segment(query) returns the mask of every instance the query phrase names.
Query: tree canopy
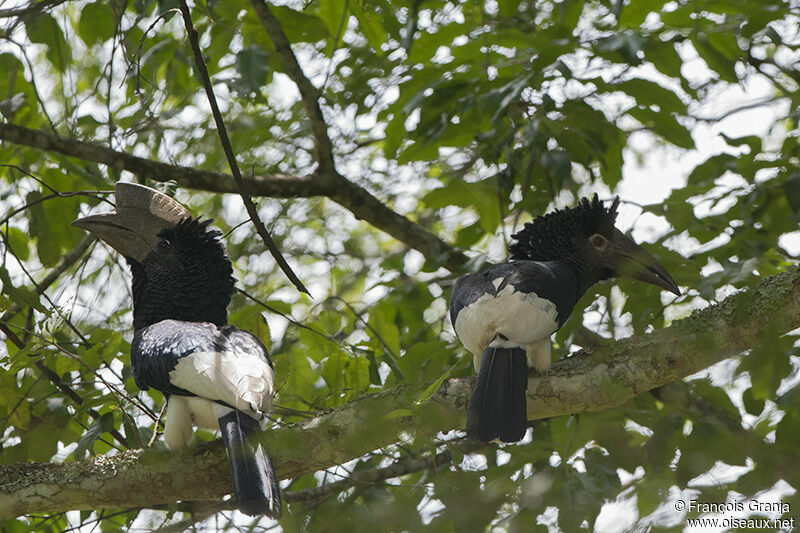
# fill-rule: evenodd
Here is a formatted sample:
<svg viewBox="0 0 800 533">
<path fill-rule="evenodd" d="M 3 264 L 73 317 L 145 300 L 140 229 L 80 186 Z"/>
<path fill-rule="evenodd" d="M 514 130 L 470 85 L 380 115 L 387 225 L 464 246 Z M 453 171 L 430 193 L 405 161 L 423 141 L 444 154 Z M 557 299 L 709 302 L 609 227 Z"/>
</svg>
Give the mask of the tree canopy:
<svg viewBox="0 0 800 533">
<path fill-rule="evenodd" d="M 742 516 L 791 517 L 800 507 L 800 414 L 799 373 L 800 271 L 795 267 L 800 204 L 800 31 L 796 1 L 764 0 L 759 2 L 611 0 L 590 1 L 320 0 L 275 4 L 260 0 L 153 1 L 32 0 L 0 9 L 0 336 L 0 524 L 8 532 L 144 528 L 215 530 L 232 525 L 260 530 L 276 524 L 233 512 L 225 453 L 212 433 L 197 431 L 195 448 L 178 456 L 163 449 L 162 394 L 137 390 L 128 367 L 132 320 L 129 270 L 117 253 L 69 224 L 81 215 L 110 210 L 116 180 L 135 181 L 160 188 L 223 230 L 238 282 L 229 321 L 258 335 L 272 353 L 279 390 L 266 440 L 285 490 L 284 531 L 472 531 L 679 529 L 708 511 L 674 504 L 679 500 L 712 503 L 783 500 L 792 510 L 746 508 Z M 505 259 L 509 236 L 527 220 L 597 191 L 604 200 L 639 187 L 665 192 L 645 205 L 622 198 L 622 220 L 685 289 L 679 298 L 635 282 L 602 283 L 589 290 L 554 340 L 555 365 L 549 376 L 530 375 L 528 399 L 532 427 L 522 444 L 480 446 L 464 439 L 465 408 L 474 379 L 471 357 L 456 340 L 446 311 L 455 277 Z M 267 250 L 271 238 L 311 295 L 298 291 Z M 754 113 L 769 120 L 762 132 L 746 122 Z M 675 170 L 668 180 L 653 168 Z"/>
</svg>

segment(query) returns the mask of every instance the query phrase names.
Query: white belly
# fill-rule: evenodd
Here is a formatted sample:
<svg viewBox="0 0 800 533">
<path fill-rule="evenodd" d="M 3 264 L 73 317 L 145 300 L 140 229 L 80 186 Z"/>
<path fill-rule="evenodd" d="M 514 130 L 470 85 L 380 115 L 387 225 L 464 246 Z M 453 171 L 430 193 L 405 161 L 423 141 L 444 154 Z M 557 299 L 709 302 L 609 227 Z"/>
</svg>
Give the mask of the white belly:
<svg viewBox="0 0 800 533">
<path fill-rule="evenodd" d="M 554 304 L 548 300 L 539 297 L 534 293 L 518 293 L 510 283 L 495 296 L 487 293 L 460 311 L 456 319 L 455 328 L 456 334 L 467 349 L 475 356 L 476 365 L 488 344 L 506 347 L 524 347 L 545 340 L 558 329 L 557 318 L 557 311 Z"/>
</svg>

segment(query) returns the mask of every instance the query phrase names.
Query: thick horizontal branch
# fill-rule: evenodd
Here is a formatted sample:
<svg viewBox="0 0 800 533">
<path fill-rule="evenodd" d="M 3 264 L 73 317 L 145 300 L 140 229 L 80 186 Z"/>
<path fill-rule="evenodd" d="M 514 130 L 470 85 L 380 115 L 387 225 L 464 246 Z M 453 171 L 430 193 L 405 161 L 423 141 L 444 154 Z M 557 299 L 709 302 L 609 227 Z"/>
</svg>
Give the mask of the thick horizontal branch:
<svg viewBox="0 0 800 533">
<path fill-rule="evenodd" d="M 245 184 L 251 196 L 261 196 L 277 198 L 292 198 L 321 196 L 329 198 L 351 212 L 358 219 L 363 220 L 422 253 L 425 257 L 436 258 L 449 270 L 459 272 L 467 258 L 439 238 L 404 216 L 393 211 L 368 191 L 336 174 L 329 175 L 319 172 L 308 176 L 296 176 L 281 174 L 274 174 L 246 177 Z M 220 193 L 238 193 L 233 177 L 228 174 L 163 163 L 114 150 L 98 144 L 71 139 L 15 125 L 0 123 L 0 141 L 58 153 L 88 161 L 105 164 L 117 171 L 128 171 L 136 175 L 161 182 L 172 180 L 182 187 Z"/>
<path fill-rule="evenodd" d="M 773 338 L 800 327 L 800 270 L 794 267 L 782 274 L 764 279 L 747 291 L 741 292 L 652 334 L 636 336 L 595 348 L 591 355 L 582 352 L 556 363 L 547 377 L 530 377 L 528 393 L 528 412 L 531 419 L 606 410 L 622 405 L 636 395 L 703 370 L 714 363 L 754 347 L 766 339 Z M 218 499 L 232 490 L 224 449 L 209 445 L 177 455 L 157 450 L 138 450 L 61 465 L 33 463 L 0 466 L 0 520 L 24 514 L 113 507 L 147 507 L 177 501 Z M 421 432 L 432 435 L 464 426 L 464 411 L 475 379 L 471 377 L 446 380 L 430 401 L 414 409 L 414 417 L 395 418 L 398 408 L 412 408 L 426 384 L 402 386 L 361 398 L 309 420 L 267 432 L 266 437 L 280 478 L 291 478 L 345 462 L 396 442 L 401 432 Z"/>
<path fill-rule="evenodd" d="M 250 0 L 265 30 L 274 44 L 288 75 L 296 85 L 307 113 L 315 140 L 319 170 L 316 174 L 328 183 L 333 192 L 327 196 L 347 209 L 358 218 L 366 221 L 388 233 L 398 240 L 408 244 L 422 253 L 426 257 L 434 260 L 454 272 L 460 272 L 467 258 L 416 224 L 412 223 L 405 217 L 395 212 L 378 200 L 366 190 L 348 180 L 336 170 L 332 144 L 327 130 L 327 126 L 319 102 L 319 92 L 304 73 L 280 24 L 264 0 Z M 374 222 L 380 220 L 381 226 Z"/>
<path fill-rule="evenodd" d="M 238 193 L 232 176 L 224 173 L 203 170 L 155 161 L 111 149 L 102 145 L 68 138 L 11 124 L 0 124 L 0 140 L 46 151 L 54 152 L 92 162 L 105 164 L 119 172 L 125 170 L 139 176 L 161 182 L 172 180 L 182 187 L 213 192 L 230 193 Z M 282 198 L 325 196 L 331 192 L 311 177 L 300 177 L 282 174 L 271 174 L 244 178 L 252 196 L 262 196 Z"/>
</svg>

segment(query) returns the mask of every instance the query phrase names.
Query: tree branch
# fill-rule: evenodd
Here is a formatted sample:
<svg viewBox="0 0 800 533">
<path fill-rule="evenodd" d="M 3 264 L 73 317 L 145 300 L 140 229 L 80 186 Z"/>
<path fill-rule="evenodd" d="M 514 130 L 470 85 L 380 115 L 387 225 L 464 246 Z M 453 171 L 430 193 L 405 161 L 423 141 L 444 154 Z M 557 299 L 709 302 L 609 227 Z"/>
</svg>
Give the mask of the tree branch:
<svg viewBox="0 0 800 533">
<path fill-rule="evenodd" d="M 328 133 L 328 129 L 319 102 L 319 92 L 303 72 L 287 38 L 277 20 L 264 0 L 250 0 L 267 33 L 274 44 L 288 75 L 297 86 L 309 119 L 316 144 L 319 168 L 316 175 L 330 184 L 333 193 L 327 196 L 352 212 L 357 218 L 365 220 L 385 231 L 397 239 L 410 245 L 420 251 L 427 258 L 441 264 L 452 271 L 460 271 L 467 258 L 459 252 L 455 251 L 438 238 L 431 239 L 429 233 L 403 216 L 390 209 L 367 191 L 344 177 L 336 169 L 332 144 Z M 413 242 L 426 243 L 424 249 L 409 243 Z M 375 220 L 381 220 L 382 226 L 375 225 Z"/>
<path fill-rule="evenodd" d="M 51 285 L 70 267 L 75 263 L 92 244 L 96 241 L 96 237 L 87 234 L 73 249 L 66 253 L 41 281 L 36 284 L 33 289 L 36 293 L 42 295 L 47 288 Z M 24 307 L 15 303 L 7 309 L 0 318 L 0 323 L 6 323 Z"/>
<path fill-rule="evenodd" d="M 335 173 L 335 167 L 332 144 L 327 131 L 327 125 L 319 105 L 319 92 L 304 74 L 291 48 L 290 43 L 282 29 L 279 22 L 274 16 L 264 0 L 251 0 L 251 4 L 270 38 L 274 44 L 288 75 L 297 86 L 308 115 L 316 145 L 319 168 L 326 173 Z"/>
<path fill-rule="evenodd" d="M 358 219 L 363 220 L 422 253 L 425 257 L 438 259 L 443 266 L 454 272 L 461 271 L 466 260 L 464 255 L 414 222 L 390 209 L 368 191 L 341 177 L 332 180 L 319 170 L 308 176 L 295 176 L 283 174 L 270 174 L 246 179 L 248 189 L 251 195 L 284 198 L 325 196 L 329 198 L 351 212 Z M 212 192 L 238 193 L 232 175 L 168 164 L 139 157 L 113 150 L 98 144 L 75 140 L 15 125 L 0 123 L 0 140 L 107 165 L 117 172 L 125 171 L 160 182 L 174 180 L 181 187 Z"/>
<path fill-rule="evenodd" d="M 190 10 L 185 0 L 180 0 L 180 10 L 182 14 L 186 30 L 193 52 L 195 63 L 210 105 L 220 141 L 231 171 L 238 192 L 244 204 L 246 211 L 258 234 L 282 271 L 299 291 L 310 295 L 310 293 L 290 266 L 277 246 L 259 216 L 255 205 L 247 192 L 216 98 L 207 68 L 199 45 L 198 34 L 192 22 Z"/>
<path fill-rule="evenodd" d="M 238 193 L 231 174 L 222 173 L 169 164 L 143 158 L 108 148 L 102 145 L 63 137 L 11 124 L 0 123 L 0 140 L 41 150 L 55 152 L 87 161 L 105 164 L 117 172 L 128 171 L 136 175 L 161 182 L 172 180 L 182 187 L 213 192 Z M 313 176 L 301 177 L 283 174 L 270 174 L 249 178 L 247 185 L 252 195 L 282 198 L 325 196 L 331 192 L 322 184 L 314 180 Z"/>
<path fill-rule="evenodd" d="M 405 457 L 388 466 L 372 468 L 358 471 L 341 480 L 312 488 L 284 493 L 283 498 L 285 502 L 292 502 L 316 500 L 361 484 L 373 484 L 428 469 L 442 467 L 453 460 L 453 453 L 448 448 L 435 454 L 428 454 L 418 457 Z M 464 438 L 454 442 L 448 442 L 447 445 L 457 449 L 460 454 L 469 453 L 490 445 Z"/>
<path fill-rule="evenodd" d="M 0 9 L 0 18 L 17 17 L 42 12 L 50 8 L 51 8 L 59 5 L 69 0 L 44 0 L 39 3 L 31 2 L 27 5 L 14 8 Z"/>
<path fill-rule="evenodd" d="M 748 291 L 743 291 L 656 332 L 598 346 L 591 355 L 583 352 L 555 363 L 548 377 L 529 377 L 528 412 L 531 419 L 607 410 L 623 404 L 634 396 L 695 373 L 772 338 L 800 327 L 800 270 L 794 267 L 779 275 L 763 279 Z M 49 513 L 77 509 L 97 509 L 107 507 L 148 507 L 178 500 L 212 500 L 230 492 L 230 476 L 224 449 L 217 445 L 197 447 L 182 454 L 153 450 L 134 450 L 67 464 L 26 463 L 0 466 L 0 520 L 30 513 Z M 400 406 L 414 406 L 427 384 L 406 385 L 363 397 L 310 419 L 265 433 L 280 478 L 290 478 L 340 464 L 396 442 L 400 432 L 419 431 L 431 434 L 464 426 L 464 412 L 475 377 L 447 379 L 429 402 L 415 408 L 413 417 L 388 418 Z"/>
</svg>

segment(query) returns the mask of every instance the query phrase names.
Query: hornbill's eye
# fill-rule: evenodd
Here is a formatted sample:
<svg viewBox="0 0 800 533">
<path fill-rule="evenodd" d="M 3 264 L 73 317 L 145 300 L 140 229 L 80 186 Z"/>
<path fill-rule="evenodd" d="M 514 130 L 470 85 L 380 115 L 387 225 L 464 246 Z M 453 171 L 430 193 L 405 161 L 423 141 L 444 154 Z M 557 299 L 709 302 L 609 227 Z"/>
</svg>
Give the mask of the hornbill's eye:
<svg viewBox="0 0 800 533">
<path fill-rule="evenodd" d="M 604 251 L 608 247 L 609 243 L 608 239 L 606 239 L 602 234 L 596 233 L 589 238 L 590 242 L 597 250 Z"/>
</svg>

